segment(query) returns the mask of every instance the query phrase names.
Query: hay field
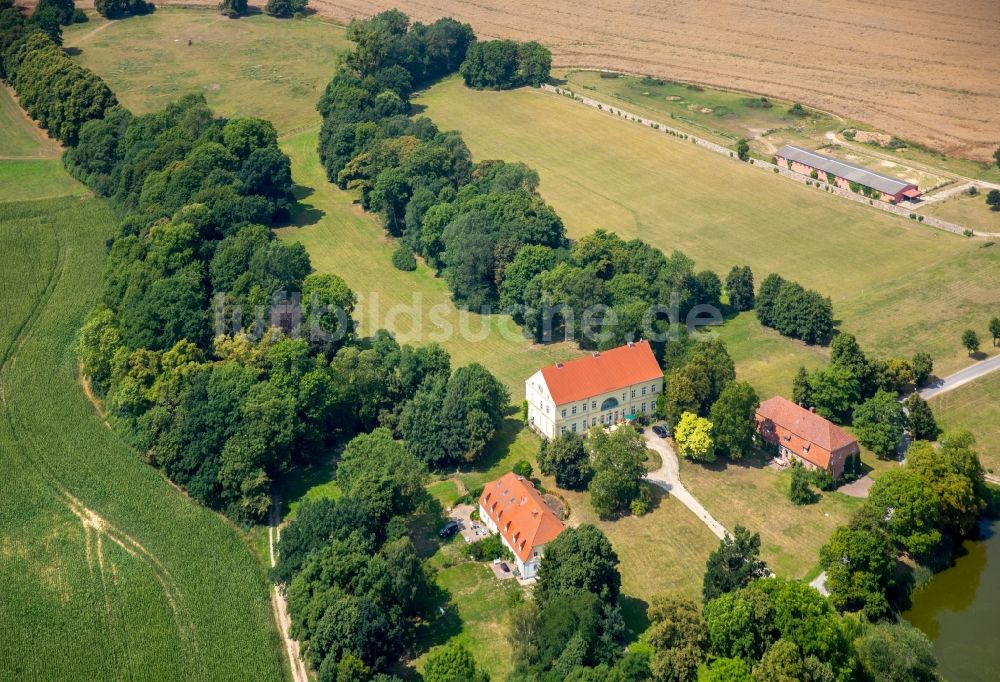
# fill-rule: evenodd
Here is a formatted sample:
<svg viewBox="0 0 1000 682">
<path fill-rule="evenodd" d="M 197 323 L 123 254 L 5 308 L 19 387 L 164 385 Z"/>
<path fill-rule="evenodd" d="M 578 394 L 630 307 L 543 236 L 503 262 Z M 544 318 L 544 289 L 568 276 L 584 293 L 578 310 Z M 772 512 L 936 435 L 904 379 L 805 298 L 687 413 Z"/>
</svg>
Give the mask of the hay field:
<svg viewBox="0 0 1000 682">
<path fill-rule="evenodd" d="M 753 0 L 713 2 L 678 0 L 668 3 L 634 0 L 622 4 L 597 0 L 552 0 L 544 2 L 426 0 L 404 7 L 416 20 L 429 20 L 448 15 L 471 23 L 479 36 L 539 40 L 552 49 L 556 66 L 605 68 L 741 90 L 792 100 L 853 119 L 948 153 L 986 161 L 1000 140 L 1000 19 L 995 0 L 972 0 L 945 4 L 932 0 L 897 0 L 890 5 L 852 0 L 834 3 L 815 0 Z M 321 13 L 343 20 L 398 6 L 395 0 L 315 0 L 310 4 Z"/>
<path fill-rule="evenodd" d="M 667 252 L 682 249 L 698 263 L 723 275 L 735 264 L 750 263 L 759 282 L 767 272 L 777 272 L 832 297 L 841 328 L 857 335 L 866 349 L 879 357 L 925 350 L 935 356 L 936 369 L 946 374 L 969 363 L 958 341 L 963 327 L 983 328 L 1000 303 L 1000 250 L 862 206 L 708 152 L 689 143 L 541 91 L 476 92 L 454 78 L 429 89 L 417 101 L 442 128 L 459 128 L 476 159 L 498 158 L 522 161 L 540 171 L 540 193 L 558 210 L 573 238 L 603 227 L 628 238 L 639 237 Z"/>
</svg>

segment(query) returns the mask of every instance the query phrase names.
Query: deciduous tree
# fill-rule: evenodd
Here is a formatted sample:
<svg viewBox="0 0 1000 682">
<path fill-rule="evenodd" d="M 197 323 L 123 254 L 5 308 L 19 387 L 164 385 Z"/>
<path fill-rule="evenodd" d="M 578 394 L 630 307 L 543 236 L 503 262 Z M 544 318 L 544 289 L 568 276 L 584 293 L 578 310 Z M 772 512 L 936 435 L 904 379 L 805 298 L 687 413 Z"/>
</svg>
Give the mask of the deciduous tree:
<svg viewBox="0 0 1000 682">
<path fill-rule="evenodd" d="M 929 404 L 917 393 L 913 393 L 906 400 L 904 404 L 907 410 L 907 422 L 911 434 L 915 439 L 931 441 L 935 440 L 939 432 L 937 424 Z"/>
<path fill-rule="evenodd" d="M 751 385 L 745 382 L 733 382 L 726 385 L 711 409 L 710 416 L 713 437 L 717 451 L 732 460 L 739 460 L 752 451 L 756 429 L 756 410 L 759 406 L 759 399 Z"/>
<path fill-rule="evenodd" d="M 978 335 L 973 329 L 966 329 L 962 335 L 962 344 L 966 349 L 970 356 L 979 351 L 980 344 Z"/>
<path fill-rule="evenodd" d="M 902 407 L 894 394 L 880 390 L 876 395 L 857 407 L 854 412 L 853 424 L 859 441 L 882 458 L 888 458 L 894 456 L 901 442 L 906 422 Z"/>
<path fill-rule="evenodd" d="M 715 460 L 715 444 L 712 433 L 713 425 L 709 420 L 690 412 L 684 412 L 675 428 L 674 437 L 678 452 L 682 455 L 695 460 L 711 462 Z"/>
<path fill-rule="evenodd" d="M 727 275 L 725 284 L 730 306 L 736 311 L 746 311 L 752 309 L 755 303 L 753 272 L 747 264 L 743 266 L 734 266 Z"/>
</svg>

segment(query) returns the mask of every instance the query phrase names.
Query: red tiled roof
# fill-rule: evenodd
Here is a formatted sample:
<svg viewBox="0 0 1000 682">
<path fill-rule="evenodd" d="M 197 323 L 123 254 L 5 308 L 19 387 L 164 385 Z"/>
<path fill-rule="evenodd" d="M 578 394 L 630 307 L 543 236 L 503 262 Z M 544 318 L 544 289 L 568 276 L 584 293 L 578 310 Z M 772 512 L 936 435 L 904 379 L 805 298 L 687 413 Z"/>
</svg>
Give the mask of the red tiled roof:
<svg viewBox="0 0 1000 682">
<path fill-rule="evenodd" d="M 756 412 L 759 421 L 769 421 L 773 423 L 781 444 L 799 456 L 825 469 L 829 467 L 831 455 L 838 450 L 850 446 L 856 446 L 856 440 L 847 432 L 823 417 L 780 396 L 776 396 L 761 403 Z M 809 447 L 808 451 L 804 450 L 805 445 Z"/>
<path fill-rule="evenodd" d="M 918 188 L 910 188 L 912 189 L 907 189 L 902 192 L 903 196 L 914 198 L 922 195 Z"/>
<path fill-rule="evenodd" d="M 661 378 L 663 374 L 648 342 L 644 340 L 569 361 L 544 367 L 541 371 L 549 391 L 556 405 L 561 405 L 609 392 L 641 382 Z"/>
<path fill-rule="evenodd" d="M 513 473 L 508 473 L 485 486 L 479 501 L 480 506 L 489 516 L 516 555 L 524 562 L 530 559 L 534 548 L 544 545 L 557 537 L 566 528 L 535 488 L 531 482 Z"/>
</svg>

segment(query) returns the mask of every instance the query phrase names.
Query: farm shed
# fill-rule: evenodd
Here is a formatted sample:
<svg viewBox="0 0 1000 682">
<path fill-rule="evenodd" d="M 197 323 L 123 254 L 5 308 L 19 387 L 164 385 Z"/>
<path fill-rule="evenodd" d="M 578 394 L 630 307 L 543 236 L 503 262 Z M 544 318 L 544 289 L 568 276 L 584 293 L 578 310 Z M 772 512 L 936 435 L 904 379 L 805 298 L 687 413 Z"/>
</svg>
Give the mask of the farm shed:
<svg viewBox="0 0 1000 682">
<path fill-rule="evenodd" d="M 852 185 L 861 187 L 863 192 L 881 200 L 897 203 L 918 198 L 922 194 L 915 184 L 836 159 L 793 145 L 785 145 L 775 153 L 776 163 L 780 166 L 805 175 L 817 174 L 817 179 L 829 182 L 845 190 L 852 191 Z"/>
</svg>

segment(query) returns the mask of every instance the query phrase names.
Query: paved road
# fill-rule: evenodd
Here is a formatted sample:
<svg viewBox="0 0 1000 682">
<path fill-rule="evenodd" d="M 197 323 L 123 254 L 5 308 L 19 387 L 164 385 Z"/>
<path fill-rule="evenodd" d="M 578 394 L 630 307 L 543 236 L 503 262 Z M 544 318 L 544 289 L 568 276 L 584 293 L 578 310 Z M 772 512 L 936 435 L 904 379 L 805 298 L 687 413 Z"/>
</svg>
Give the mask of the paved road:
<svg viewBox="0 0 1000 682">
<path fill-rule="evenodd" d="M 1000 369 L 1000 354 L 993 357 L 976 363 L 938 381 L 934 384 L 923 389 L 918 393 L 926 400 L 947 392 L 992 372 Z"/>
<path fill-rule="evenodd" d="M 826 581 L 827 575 L 825 571 L 824 571 L 808 584 L 818 591 L 824 596 L 829 597 L 829 592 L 826 587 Z"/>
<path fill-rule="evenodd" d="M 645 431 L 643 435 L 648 447 L 660 455 L 662 462 L 661 468 L 646 475 L 648 480 L 665 490 L 687 507 L 718 537 L 722 539 L 726 537 L 727 532 L 723 525 L 717 521 L 685 487 L 680 480 L 677 456 L 672 448 L 666 440 L 658 437 L 650 431 Z"/>
</svg>

